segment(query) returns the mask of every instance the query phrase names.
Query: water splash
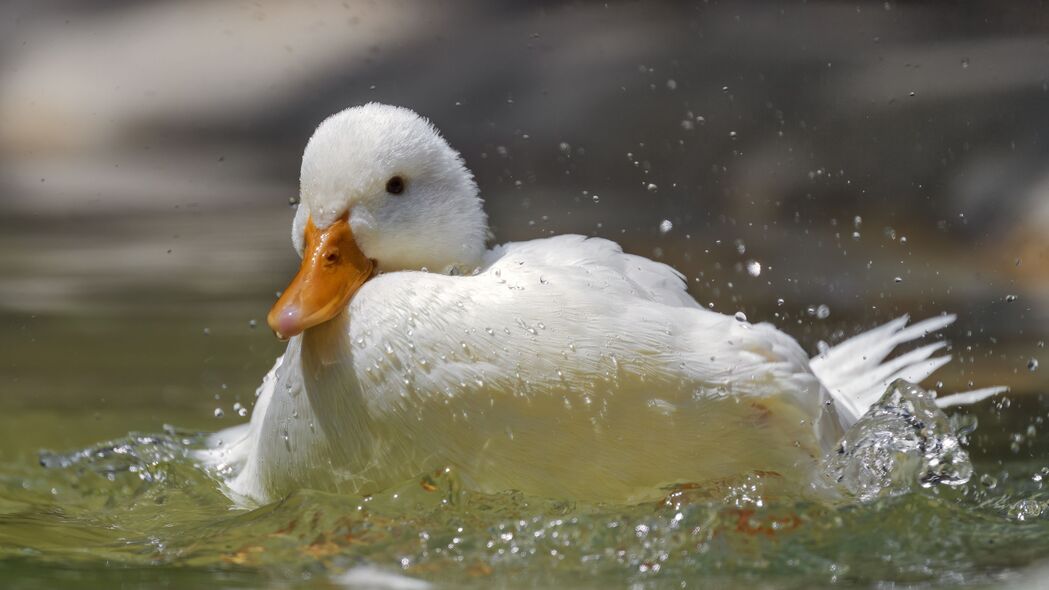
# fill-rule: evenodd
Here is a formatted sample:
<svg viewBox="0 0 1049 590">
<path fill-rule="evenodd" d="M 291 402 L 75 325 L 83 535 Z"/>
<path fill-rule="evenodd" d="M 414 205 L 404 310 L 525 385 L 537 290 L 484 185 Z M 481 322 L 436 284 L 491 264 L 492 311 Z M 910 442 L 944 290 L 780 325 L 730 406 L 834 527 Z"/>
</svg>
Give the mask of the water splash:
<svg viewBox="0 0 1049 590">
<path fill-rule="evenodd" d="M 934 394 L 904 380 L 895 380 L 883 395 L 846 433 L 836 451 L 824 459 L 823 474 L 831 483 L 848 494 L 864 502 L 883 497 L 897 496 L 913 490 L 915 486 L 928 487 L 938 484 L 959 486 L 968 482 L 974 472 L 968 453 L 961 445 L 959 427 L 936 406 Z"/>
<path fill-rule="evenodd" d="M 39 459 L 41 466 L 50 469 L 85 469 L 102 476 L 111 481 L 124 474 L 132 474 L 147 482 L 162 482 L 167 478 L 168 466 L 187 459 L 194 448 L 202 448 L 207 438 L 199 433 L 183 431 L 166 424 L 162 434 L 131 433 L 127 436 L 117 440 L 98 444 L 88 448 L 68 453 L 58 453 L 46 450 L 40 452 Z"/>
</svg>

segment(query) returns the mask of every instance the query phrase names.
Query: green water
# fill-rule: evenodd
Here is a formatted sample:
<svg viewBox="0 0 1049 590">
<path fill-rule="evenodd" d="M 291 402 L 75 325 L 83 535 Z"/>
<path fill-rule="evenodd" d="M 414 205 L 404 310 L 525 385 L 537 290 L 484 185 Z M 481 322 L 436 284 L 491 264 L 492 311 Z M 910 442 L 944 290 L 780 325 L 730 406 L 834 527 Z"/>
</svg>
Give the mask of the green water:
<svg viewBox="0 0 1049 590">
<path fill-rule="evenodd" d="M 8 320 L 6 343 L 13 343 L 0 426 L 0 588 L 99 587 L 339 587 L 337 576 L 362 564 L 452 586 L 493 587 L 599 586 L 768 588 L 869 587 L 892 583 L 922 587 L 996 587 L 1024 582 L 1027 569 L 1049 556 L 1048 440 L 1043 432 L 1049 401 L 1037 391 L 1015 391 L 1007 398 L 963 410 L 977 418 L 979 427 L 967 442 L 977 474 L 960 488 L 938 486 L 862 505 L 831 506 L 780 499 L 755 487 L 669 492 L 665 502 L 636 506 L 586 506 L 505 495 L 485 496 L 458 491 L 453 475 L 413 481 L 372 498 L 342 497 L 307 490 L 255 510 L 236 509 L 220 492 L 219 484 L 184 456 L 199 440 L 195 434 L 239 421 L 231 407 L 236 400 L 249 400 L 256 381 L 279 349 L 269 335 L 240 318 L 213 321 L 65 320 L 19 317 Z M 42 467 L 40 450 L 62 451 L 64 466 Z M 225 407 L 226 418 L 214 419 L 213 408 Z"/>
<path fill-rule="evenodd" d="M 1024 440 L 1007 461 L 988 460 L 977 450 L 979 479 L 959 489 L 935 488 L 865 505 L 833 507 L 768 499 L 759 504 L 757 494 L 689 491 L 670 495 L 664 503 L 627 507 L 573 505 L 527 499 L 515 495 L 483 496 L 459 492 L 444 478 L 409 483 L 374 498 L 341 497 L 307 490 L 255 510 L 234 510 L 211 479 L 180 456 L 179 450 L 192 436 L 171 435 L 118 441 L 121 453 L 104 446 L 66 468 L 42 469 L 31 447 L 4 462 L 0 479 L 0 579 L 8 587 L 40 587 L 75 579 L 81 587 L 186 586 L 208 583 L 230 588 L 272 584 L 326 587 L 330 575 L 367 562 L 428 580 L 485 587 L 622 584 L 626 580 L 648 587 L 679 587 L 681 582 L 730 587 L 805 587 L 835 583 L 843 587 L 868 586 L 876 582 L 980 587 L 1017 577 L 1016 571 L 1049 554 L 1049 494 L 1031 477 L 1042 473 L 1045 444 L 1037 436 Z M 993 432 L 1011 432 L 1014 426 L 988 406 L 982 416 L 985 433 L 974 438 L 973 448 L 993 449 L 1011 442 Z M 4 432 L 73 427 L 76 417 L 36 415 L 32 419 L 4 418 Z M 1033 397 L 1010 408 L 1020 415 L 1045 414 L 1046 405 Z"/>
</svg>

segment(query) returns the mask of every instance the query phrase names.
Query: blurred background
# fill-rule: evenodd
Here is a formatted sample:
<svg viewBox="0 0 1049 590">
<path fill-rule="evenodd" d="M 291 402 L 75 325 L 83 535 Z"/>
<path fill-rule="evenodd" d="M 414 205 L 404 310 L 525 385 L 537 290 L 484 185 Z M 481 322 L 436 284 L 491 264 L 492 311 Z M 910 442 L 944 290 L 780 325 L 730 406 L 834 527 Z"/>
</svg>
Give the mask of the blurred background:
<svg viewBox="0 0 1049 590">
<path fill-rule="evenodd" d="M 265 312 L 298 266 L 289 238 L 301 151 L 317 123 L 330 113 L 372 100 L 407 106 L 433 119 L 479 179 L 497 243 L 568 232 L 611 237 L 631 252 L 663 260 L 686 273 L 693 295 L 720 311 L 776 323 L 811 350 L 906 313 L 918 318 L 951 310 L 961 316 L 950 332 L 956 361 L 938 375 L 947 390 L 1007 383 L 1019 395 L 1049 391 L 1049 77 L 1049 12 L 1041 2 L 443 2 L 313 1 L 304 3 L 93 0 L 11 1 L 0 7 L 0 406 L 0 414 L 19 428 L 0 430 L 0 456 L 14 448 L 74 446 L 167 422 L 208 430 L 231 424 L 282 347 L 265 328 Z"/>
</svg>

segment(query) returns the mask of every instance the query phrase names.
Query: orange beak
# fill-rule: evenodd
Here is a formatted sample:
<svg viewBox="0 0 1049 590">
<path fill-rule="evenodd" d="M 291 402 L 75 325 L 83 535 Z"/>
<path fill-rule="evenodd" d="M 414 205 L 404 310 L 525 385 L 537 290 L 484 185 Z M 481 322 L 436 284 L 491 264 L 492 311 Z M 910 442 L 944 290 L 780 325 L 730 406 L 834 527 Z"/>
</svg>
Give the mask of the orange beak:
<svg viewBox="0 0 1049 590">
<path fill-rule="evenodd" d="M 304 257 L 296 275 L 269 312 L 267 319 L 269 325 L 279 339 L 284 340 L 301 333 L 307 329 L 332 319 L 344 309 L 355 292 L 373 275 L 374 263 L 364 255 L 356 243 L 348 222 L 348 216 L 344 216 L 324 230 L 318 230 L 309 218 L 306 223 Z"/>
</svg>

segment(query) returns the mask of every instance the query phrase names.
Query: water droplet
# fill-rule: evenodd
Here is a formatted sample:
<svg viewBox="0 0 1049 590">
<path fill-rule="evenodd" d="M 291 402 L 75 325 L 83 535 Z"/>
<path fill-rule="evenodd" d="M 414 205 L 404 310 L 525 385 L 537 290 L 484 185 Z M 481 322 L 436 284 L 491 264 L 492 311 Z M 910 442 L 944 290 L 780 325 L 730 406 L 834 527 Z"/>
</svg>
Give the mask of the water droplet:
<svg viewBox="0 0 1049 590">
<path fill-rule="evenodd" d="M 253 329 L 256 328 L 257 324 L 257 320 L 253 319 L 250 319 L 248 323 L 249 328 Z"/>
<path fill-rule="evenodd" d="M 785 302 L 786 301 L 782 298 L 777 298 L 776 302 L 777 304 L 777 306 L 783 306 Z"/>
<path fill-rule="evenodd" d="M 592 196 L 592 200 L 595 204 L 600 202 L 600 198 L 599 195 L 595 194 Z"/>
<path fill-rule="evenodd" d="M 961 61 L 961 66 L 964 70 L 968 68 L 970 64 L 970 60 L 967 58 L 963 58 Z"/>
<path fill-rule="evenodd" d="M 1014 294 L 1010 294 L 1006 295 L 1005 300 L 1007 302 L 1013 302 L 1017 300 L 1018 296 Z"/>
<path fill-rule="evenodd" d="M 656 184 L 652 183 L 648 183 L 646 187 L 646 189 L 650 192 L 655 192 L 658 190 L 658 186 Z"/>
<path fill-rule="evenodd" d="M 734 242 L 737 253 L 741 255 L 746 253 L 746 246 L 742 239 L 738 239 Z"/>
<path fill-rule="evenodd" d="M 1033 372 L 1037 370 L 1039 366 L 1039 360 L 1032 358 L 1028 362 L 1027 367 L 1029 371 Z"/>
<path fill-rule="evenodd" d="M 901 283 L 903 282 L 903 278 L 898 276 L 894 278 L 894 282 L 897 283 Z"/>
<path fill-rule="evenodd" d="M 1047 503 L 1028 498 L 1014 503 L 1009 509 L 1009 516 L 1021 522 L 1037 518 L 1043 514 L 1047 508 Z"/>
<path fill-rule="evenodd" d="M 747 317 L 744 312 L 740 311 L 736 312 L 735 316 L 734 316 L 737 321 L 741 322 L 745 322 L 747 321 Z"/>
<path fill-rule="evenodd" d="M 820 319 L 825 319 L 829 317 L 830 311 L 829 307 L 825 304 L 820 304 L 816 309 L 816 317 Z"/>
<path fill-rule="evenodd" d="M 761 263 L 755 260 L 749 260 L 746 264 L 746 269 L 748 274 L 753 277 L 758 277 L 762 271 L 762 267 Z"/>
<path fill-rule="evenodd" d="M 222 418 L 224 415 L 224 411 L 220 408 L 215 408 L 215 409 L 213 413 L 215 418 Z"/>
<path fill-rule="evenodd" d="M 673 223 L 669 219 L 665 219 L 660 222 L 659 226 L 659 230 L 661 234 L 666 234 L 670 232 L 673 228 Z"/>
</svg>

